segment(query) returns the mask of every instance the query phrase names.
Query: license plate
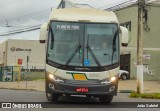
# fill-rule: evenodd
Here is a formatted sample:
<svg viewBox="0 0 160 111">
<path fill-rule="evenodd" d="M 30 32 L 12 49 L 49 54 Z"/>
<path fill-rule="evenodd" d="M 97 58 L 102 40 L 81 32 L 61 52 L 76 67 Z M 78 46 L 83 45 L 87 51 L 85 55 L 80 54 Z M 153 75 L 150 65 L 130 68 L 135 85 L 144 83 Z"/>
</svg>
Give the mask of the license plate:
<svg viewBox="0 0 160 111">
<path fill-rule="evenodd" d="M 88 88 L 77 88 L 76 91 L 79 92 L 88 92 Z"/>
<path fill-rule="evenodd" d="M 86 76 L 83 74 L 75 74 L 73 75 L 75 80 L 87 80 Z"/>
</svg>

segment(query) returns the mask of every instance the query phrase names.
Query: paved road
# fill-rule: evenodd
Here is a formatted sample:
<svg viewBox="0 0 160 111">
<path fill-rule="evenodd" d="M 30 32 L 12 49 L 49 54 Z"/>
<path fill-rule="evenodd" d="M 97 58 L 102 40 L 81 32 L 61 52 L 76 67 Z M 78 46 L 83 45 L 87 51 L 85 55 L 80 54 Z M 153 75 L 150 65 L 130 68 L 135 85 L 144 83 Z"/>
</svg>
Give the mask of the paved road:
<svg viewBox="0 0 160 111">
<path fill-rule="evenodd" d="M 128 98 L 128 94 L 124 93 L 120 93 L 113 99 L 113 103 L 111 104 L 100 104 L 97 98 L 93 98 L 75 97 L 64 97 L 59 99 L 60 102 L 58 104 L 54 104 L 47 102 L 45 95 L 45 93 L 41 91 L 36 91 L 18 90 L 14 90 L 0 89 L 0 102 L 45 102 L 50 108 L 50 106 L 54 106 L 55 108 L 51 110 L 51 109 L 48 108 L 46 109 L 25 109 L 22 111 L 29 111 L 27 110 L 36 111 L 54 111 L 52 110 L 61 111 L 75 111 L 75 107 L 77 111 L 84 110 L 84 109 L 81 108 L 85 108 L 85 110 L 86 111 L 100 111 L 98 110 L 107 111 L 105 110 L 114 111 L 135 111 L 145 111 L 147 110 L 145 109 L 139 108 L 141 109 L 136 109 L 122 108 L 124 109 L 116 108 L 117 109 L 110 108 L 112 109 L 108 108 L 106 110 L 106 106 L 109 107 L 122 107 L 120 106 L 124 107 L 124 103 L 122 104 L 117 104 L 114 102 L 160 102 L 160 100 L 146 99 L 142 99 Z M 159 111 L 159 109 L 150 109 L 150 108 L 146 111 Z M 9 109 L 3 109 L 3 111 L 9 111 Z M 18 111 L 21 109 L 16 109 L 16 111 Z"/>
</svg>

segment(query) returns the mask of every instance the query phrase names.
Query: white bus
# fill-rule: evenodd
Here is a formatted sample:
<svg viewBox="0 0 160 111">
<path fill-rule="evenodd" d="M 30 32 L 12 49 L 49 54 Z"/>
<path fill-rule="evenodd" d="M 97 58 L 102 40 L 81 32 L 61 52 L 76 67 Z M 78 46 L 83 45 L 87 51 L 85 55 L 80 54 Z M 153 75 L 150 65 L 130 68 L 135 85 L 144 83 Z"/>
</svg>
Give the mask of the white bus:
<svg viewBox="0 0 160 111">
<path fill-rule="evenodd" d="M 46 43 L 46 72 L 45 76 L 46 82 L 46 96 L 48 101 L 57 102 L 60 95 L 61 96 L 82 95 L 86 95 L 86 97 L 98 97 L 101 102 L 111 102 L 114 95 L 117 95 L 118 79 L 119 68 L 120 62 L 120 50 L 119 31 L 121 34 L 122 38 L 121 42 L 123 46 L 127 46 L 128 42 L 128 30 L 125 28 L 118 25 L 118 21 L 116 16 L 113 12 L 109 11 L 103 11 L 95 9 L 83 8 L 68 8 L 64 9 L 56 9 L 52 11 L 49 22 L 42 25 L 40 33 L 40 43 Z"/>
</svg>

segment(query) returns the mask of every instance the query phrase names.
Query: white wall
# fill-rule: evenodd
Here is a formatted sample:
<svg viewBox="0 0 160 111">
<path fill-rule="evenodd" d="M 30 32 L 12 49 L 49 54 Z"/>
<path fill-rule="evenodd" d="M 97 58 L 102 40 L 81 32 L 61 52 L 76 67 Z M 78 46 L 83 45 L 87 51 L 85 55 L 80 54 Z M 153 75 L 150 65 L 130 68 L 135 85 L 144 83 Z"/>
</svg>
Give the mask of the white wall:
<svg viewBox="0 0 160 111">
<path fill-rule="evenodd" d="M 8 42 L 5 41 L 1 43 L 0 44 L 0 65 L 6 64 L 6 43 Z"/>
<path fill-rule="evenodd" d="M 37 70 L 38 69 L 44 68 L 45 64 L 45 44 L 40 44 L 38 40 L 10 40 L 12 39 L 8 40 L 7 51 L 7 65 L 10 66 L 17 65 L 18 61 L 18 59 L 22 59 L 22 65 L 20 65 L 26 67 L 27 65 L 27 56 L 29 56 L 29 60 L 28 65 L 29 67 L 33 66 L 33 69 L 35 66 Z M 19 48 L 24 51 L 17 50 Z M 11 49 L 12 47 L 12 51 Z M 14 52 L 13 50 L 14 48 Z"/>
</svg>

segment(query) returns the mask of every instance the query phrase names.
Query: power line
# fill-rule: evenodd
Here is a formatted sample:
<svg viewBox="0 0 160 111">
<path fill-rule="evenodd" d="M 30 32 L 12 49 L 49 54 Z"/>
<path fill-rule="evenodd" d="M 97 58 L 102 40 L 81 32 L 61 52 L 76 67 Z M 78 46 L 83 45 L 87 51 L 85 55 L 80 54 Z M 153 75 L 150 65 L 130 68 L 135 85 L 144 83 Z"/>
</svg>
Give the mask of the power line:
<svg viewBox="0 0 160 111">
<path fill-rule="evenodd" d="M 126 2 L 124 2 L 119 4 L 106 9 L 107 10 L 112 10 L 113 11 L 118 10 L 123 8 L 132 6 L 136 5 L 137 6 L 138 5 L 138 1 L 136 0 L 130 0 Z M 145 0 L 147 6 L 160 6 L 160 5 L 160 1 L 158 0 L 159 4 L 159 5 L 153 5 L 156 4 L 156 0 Z M 103 7 L 102 6 L 102 8 L 103 8 Z"/>
<path fill-rule="evenodd" d="M 49 15 L 50 11 L 49 13 L 50 8 L 48 8 L 43 10 L 30 14 L 15 18 L 7 19 L 8 24 L 9 23 L 18 22 L 19 23 L 21 21 L 26 21 L 32 18 L 33 16 L 34 20 L 36 18 L 43 17 L 43 14 L 46 13 L 46 14 L 44 17 L 45 18 L 46 15 L 47 16 L 47 13 L 49 17 Z M 6 25 L 6 20 L 4 21 L 0 21 L 1 25 L 3 24 L 3 26 Z M 88 2 L 90 3 L 94 3 L 95 1 L 91 1 L 93 2 Z M 76 0 L 79 1 L 81 0 Z M 87 2 L 86 0 L 85 2 Z M 100 8 L 102 8 L 101 6 Z M 83 1 L 84 3 L 84 0 Z M 96 1 L 96 2 L 97 2 L 98 1 Z M 103 4 L 103 3 L 102 2 L 102 4 Z M 104 5 L 104 7 L 105 7 L 105 6 Z M 37 17 L 38 16 L 40 17 Z"/>
<path fill-rule="evenodd" d="M 29 20 L 33 21 L 32 20 L 38 21 L 37 24 L 41 23 L 41 24 L 48 20 L 49 15 L 52 8 L 49 8 L 39 11 L 29 14 L 14 18 L 8 19 L 4 21 L 0 21 L 0 26 L 2 27 L 6 27 L 6 26 L 14 28 L 15 27 L 16 29 L 17 27 L 19 31 L 24 29 L 25 28 L 33 26 L 34 25 L 22 25 L 20 24 L 25 24 L 29 22 Z M 114 10 L 120 8 L 126 7 L 136 3 L 137 0 L 127 0 L 129 1 L 122 2 L 118 2 L 118 3 L 119 4 L 112 7 L 106 9 L 110 10 Z M 77 0 L 74 2 L 79 2 L 88 4 L 92 4 L 97 3 L 97 0 L 92 0 L 91 2 L 88 0 Z M 102 6 L 97 9 L 105 9 L 105 8 L 107 5 L 103 6 L 102 8 Z M 73 6 L 74 4 L 73 2 L 73 4 L 70 2 L 66 2 L 70 5 Z M 104 1 L 103 2 L 99 2 L 99 3 L 104 4 L 108 3 Z M 150 1 L 151 0 L 146 0 L 146 2 Z M 113 5 L 115 4 L 110 4 L 110 6 Z M 55 8 L 54 6 L 53 8 Z"/>
<path fill-rule="evenodd" d="M 6 21 L 9 23 L 17 22 L 18 23 L 21 21 L 25 21 L 26 19 L 26 21 L 30 19 L 35 19 L 40 18 L 44 16 L 44 18 L 48 18 L 50 14 L 51 10 L 51 8 L 49 8 L 39 11 L 29 14 L 14 18 L 11 18 L 6 20 L 0 21 L 0 24 L 1 26 L 4 25 L 2 26 L 6 25 Z M 53 6 L 52 8 L 54 8 Z"/>
<path fill-rule="evenodd" d="M 49 10 L 50 9 L 52 8 L 48 8 L 40 11 L 39 11 L 29 14 L 18 17 L 14 18 L 6 19 L 9 20 L 15 20 L 23 18 L 37 15 Z M 0 21 L 0 22 L 4 22 L 2 21 Z"/>
<path fill-rule="evenodd" d="M 38 25 L 30 27 L 25 28 L 20 30 L 20 29 L 12 31 L 2 33 L 1 35 L 0 33 L 0 36 L 4 36 L 14 34 L 25 32 L 31 31 L 35 30 L 40 29 L 41 24 L 39 25 Z"/>
<path fill-rule="evenodd" d="M 6 27 L 5 26 L 7 25 L 8 27 L 11 23 L 11 26 L 14 26 L 15 23 L 16 25 L 22 23 L 26 23 L 24 22 L 29 20 L 36 19 L 40 19 L 45 18 L 49 19 L 46 17 L 49 17 L 50 11 L 51 8 L 48 8 L 40 11 L 38 11 L 33 13 L 18 17 L 5 20 L 6 21 L 0 21 L 0 26 Z M 94 3 L 95 1 L 95 0 L 91 2 L 87 2 L 89 3 Z M 84 2 L 84 0 L 82 1 Z M 68 3 L 70 3 L 69 1 Z M 103 2 L 102 4 L 104 4 Z M 77 1 L 78 3 L 78 0 Z M 88 1 L 85 1 L 86 2 Z"/>
<path fill-rule="evenodd" d="M 42 21 L 42 17 L 44 19 L 46 20 L 43 20 L 43 21 L 47 20 L 49 16 L 50 10 L 52 8 L 49 8 L 39 11 L 33 13 L 18 17 L 14 18 L 8 19 L 5 21 L 0 21 L 1 25 L 0 23 L 0 26 L 5 27 L 5 26 L 13 28 L 14 26 L 16 29 L 12 31 L 18 31 L 16 30 L 20 31 L 24 29 L 25 28 L 31 27 L 31 25 L 22 25 L 20 24 L 24 24 L 28 22 L 28 21 L 34 19 L 32 20 L 38 19 L 36 20 L 40 20 Z M 94 3 L 97 1 L 95 0 L 91 2 L 88 3 Z M 74 5 L 70 2 L 66 2 L 69 3 L 70 5 Z M 10 31 L 6 33 L 12 32 Z M 16 26 L 20 25 L 19 26 L 19 27 Z"/>
<path fill-rule="evenodd" d="M 11 34 L 20 33 L 28 30 L 28 31 L 36 29 L 39 29 L 41 25 L 42 24 L 48 20 L 50 13 L 52 10 L 52 8 L 58 8 L 56 7 L 53 7 L 49 8 L 42 10 L 29 14 L 24 15 L 19 17 L 11 18 L 6 20 L 0 21 L 0 26 L 3 27 L 8 27 L 11 31 L 1 33 L 0 36 L 8 35 Z M 34 25 L 25 25 L 23 24 L 28 24 L 30 20 L 31 21 L 34 20 L 38 23 L 34 23 Z"/>
<path fill-rule="evenodd" d="M 8 27 L 11 31 L 1 33 L 1 37 L 2 36 L 8 33 L 12 34 L 14 31 L 14 33 L 17 32 L 15 33 L 22 31 L 26 29 L 29 30 L 29 28 L 31 28 L 35 27 L 34 25 L 39 25 L 38 26 L 40 27 L 40 25 L 48 20 L 50 14 L 51 8 L 49 8 L 39 11 L 29 14 L 14 18 L 12 18 L 2 21 L 0 21 L 0 27 L 6 27 L 6 28 Z M 34 20 L 38 23 L 33 23 L 35 24 L 33 25 L 32 26 L 31 22 L 28 21 L 33 21 L 31 20 L 35 21 Z M 31 25 L 28 25 L 29 24 Z"/>
<path fill-rule="evenodd" d="M 137 0 L 130 0 L 126 1 L 111 7 L 104 10 L 110 10 L 114 11 L 114 10 L 122 8 L 127 7 L 131 5 L 134 5 L 135 4 Z"/>
</svg>

